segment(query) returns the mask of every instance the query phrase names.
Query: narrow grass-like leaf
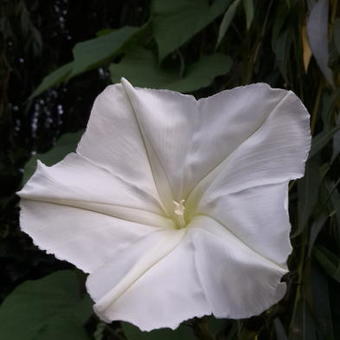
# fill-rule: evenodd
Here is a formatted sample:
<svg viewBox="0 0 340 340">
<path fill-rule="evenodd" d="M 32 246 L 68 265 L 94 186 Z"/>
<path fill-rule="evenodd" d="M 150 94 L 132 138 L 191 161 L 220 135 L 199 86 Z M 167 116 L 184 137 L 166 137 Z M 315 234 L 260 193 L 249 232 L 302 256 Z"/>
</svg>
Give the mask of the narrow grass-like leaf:
<svg viewBox="0 0 340 340">
<path fill-rule="evenodd" d="M 318 152 L 322 150 L 322 148 L 326 146 L 329 141 L 330 143 L 330 141 L 336 132 L 340 130 L 340 126 L 339 125 L 329 130 L 331 131 L 323 131 L 313 138 L 312 143 L 311 150 L 309 156 L 309 158 L 311 158 L 317 154 Z"/>
<path fill-rule="evenodd" d="M 329 215 L 325 212 L 323 210 L 317 218 L 315 218 L 311 224 L 310 231 L 308 249 L 308 255 L 310 256 L 312 252 L 315 242 L 318 236 L 326 222 L 329 217 Z"/>
<path fill-rule="evenodd" d="M 284 326 L 282 324 L 281 320 L 279 318 L 275 318 L 274 321 L 273 320 L 276 335 L 276 339 L 279 340 L 288 340 L 288 338 L 285 331 Z"/>
<path fill-rule="evenodd" d="M 306 226 L 310 218 L 316 204 L 318 200 L 319 189 L 321 181 L 321 176 L 319 166 L 317 162 L 313 160 L 309 160 L 306 164 L 305 176 L 298 182 L 298 227 L 291 237 L 295 237 L 301 234 Z"/>
<path fill-rule="evenodd" d="M 328 20 L 329 4 L 329 0 L 318 0 L 312 8 L 310 15 L 307 22 L 307 31 L 311 48 L 314 56 L 318 64 L 320 69 L 327 80 L 330 84 L 334 84 L 332 71 L 328 65 L 329 54 L 328 43 Z"/>
<path fill-rule="evenodd" d="M 317 330 L 320 339 L 334 340 L 331 306 L 330 305 L 330 300 L 328 280 L 324 273 L 319 269 L 319 266 L 313 265 L 311 271 L 311 289 L 313 297 L 312 306 L 313 304 L 313 315 L 315 316 L 318 327 Z"/>
<path fill-rule="evenodd" d="M 320 246 L 315 246 L 313 252 L 313 254 L 321 266 L 326 272 L 328 275 L 338 282 L 340 282 L 340 258 L 339 258 L 327 248 Z"/>
<path fill-rule="evenodd" d="M 340 18 L 337 18 L 334 23 L 334 30 L 333 34 L 334 36 L 334 40 L 335 46 L 339 55 L 340 55 Z"/>
<path fill-rule="evenodd" d="M 243 5 L 245 10 L 246 18 L 246 25 L 248 31 L 253 21 L 254 15 L 254 4 L 253 0 L 243 0 Z"/>
<path fill-rule="evenodd" d="M 236 11 L 240 2 L 240 0 L 234 0 L 234 1 L 228 8 L 223 17 L 222 21 L 220 25 L 217 39 L 216 48 L 219 46 L 227 31 L 236 13 Z"/>
</svg>

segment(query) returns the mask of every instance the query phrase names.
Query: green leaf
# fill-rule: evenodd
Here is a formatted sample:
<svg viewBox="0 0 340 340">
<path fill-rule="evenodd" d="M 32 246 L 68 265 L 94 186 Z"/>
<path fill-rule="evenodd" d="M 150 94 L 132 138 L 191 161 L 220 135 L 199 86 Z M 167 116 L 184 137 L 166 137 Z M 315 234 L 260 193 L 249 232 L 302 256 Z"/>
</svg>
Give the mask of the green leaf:
<svg viewBox="0 0 340 340">
<path fill-rule="evenodd" d="M 254 16 L 254 4 L 253 0 L 243 0 L 243 5 L 245 10 L 246 18 L 246 25 L 248 31 L 252 23 Z"/>
<path fill-rule="evenodd" d="M 70 77 L 73 77 L 87 71 L 95 68 L 109 60 L 118 53 L 125 43 L 135 35 L 140 29 L 139 27 L 134 27 L 126 26 L 107 34 L 101 35 L 99 37 L 76 44 L 73 50 L 74 60 L 72 71 Z"/>
<path fill-rule="evenodd" d="M 313 254 L 321 266 L 326 272 L 328 275 L 338 282 L 340 282 L 340 259 L 336 255 L 326 248 L 321 246 L 315 246 L 314 249 Z"/>
<path fill-rule="evenodd" d="M 76 44 L 73 51 L 74 60 L 71 62 L 62 66 L 50 74 L 46 76 L 38 87 L 33 93 L 30 98 L 36 97 L 48 89 L 72 78 L 80 74 L 95 68 L 108 62 L 113 57 L 138 33 L 143 30 L 146 26 L 140 27 L 134 27 L 126 26 L 112 32 L 112 31 L 106 34 L 102 34 L 93 39 Z"/>
<path fill-rule="evenodd" d="M 336 131 L 338 132 L 334 133 L 333 140 L 333 148 L 331 162 L 332 163 L 336 160 L 340 153 L 340 131 Z M 339 121 L 338 123 L 340 123 L 340 118 Z"/>
<path fill-rule="evenodd" d="M 37 338 L 34 338 L 34 340 L 91 340 L 91 339 L 83 327 L 73 320 L 62 316 L 58 316 L 51 319 L 46 326 L 44 326 L 38 334 Z M 21 339 L 25 340 L 25 338 Z"/>
<path fill-rule="evenodd" d="M 48 89 L 61 83 L 66 80 L 69 74 L 71 73 L 73 65 L 73 61 L 69 63 L 64 65 L 49 74 L 44 78 L 40 84 L 32 94 L 29 98 L 33 98 L 39 95 Z"/>
<path fill-rule="evenodd" d="M 208 0 L 153 0 L 152 7 L 152 22 L 154 35 L 159 49 L 159 58 L 162 60 L 170 53 L 177 49 L 210 23 L 217 17 L 223 13 L 228 6 L 231 0 L 215 0 L 210 6 Z"/>
<path fill-rule="evenodd" d="M 317 335 L 317 331 L 313 316 L 309 305 L 305 299 L 299 298 L 297 302 L 292 321 L 290 329 L 289 340 L 318 340 Z"/>
<path fill-rule="evenodd" d="M 84 330 L 83 325 L 89 318 L 92 313 L 91 300 L 87 295 L 83 297 L 80 291 L 81 285 L 80 278 L 76 272 L 71 270 L 66 270 L 54 273 L 39 280 L 31 281 L 27 281 L 20 285 L 8 296 L 0 307 L 0 335 L 2 339 L 21 340 L 52 340 L 56 339 L 71 340 L 87 340 L 89 339 Z"/>
<path fill-rule="evenodd" d="M 298 227 L 291 237 L 295 237 L 301 234 L 306 226 L 311 216 L 318 201 L 319 191 L 322 178 L 318 163 L 312 159 L 309 159 L 306 164 L 305 176 L 300 180 L 298 182 Z"/>
<path fill-rule="evenodd" d="M 290 64 L 290 60 L 289 56 L 292 43 L 291 34 L 289 30 L 286 31 L 284 31 L 274 40 L 272 40 L 272 48 L 276 58 L 276 62 L 281 73 L 286 82 L 287 80 L 288 82 L 287 71 L 287 67 L 289 62 Z"/>
<path fill-rule="evenodd" d="M 340 18 L 337 18 L 334 23 L 334 41 L 336 49 L 339 55 L 340 55 Z"/>
<path fill-rule="evenodd" d="M 329 0 L 318 0 L 314 5 L 311 10 L 309 17 L 307 21 L 307 32 L 310 45 L 313 54 L 322 73 L 329 83 L 333 85 L 333 75 L 331 70 L 328 65 L 329 58 L 328 41 L 328 26 L 329 4 Z"/>
<path fill-rule="evenodd" d="M 333 331 L 332 316 L 329 291 L 328 279 L 325 275 L 320 269 L 320 267 L 314 264 L 312 267 L 310 278 L 310 282 L 313 299 L 313 314 L 316 318 L 318 327 L 319 339 L 326 339 L 330 340 L 334 339 Z"/>
<path fill-rule="evenodd" d="M 229 7 L 224 15 L 221 23 L 219 29 L 217 41 L 216 46 L 217 47 L 219 46 L 229 27 L 236 13 L 237 8 L 240 2 L 240 0 L 235 0 Z"/>
<path fill-rule="evenodd" d="M 128 340 L 174 340 L 172 339 L 181 340 L 197 340 L 193 333 L 192 329 L 188 326 L 183 325 L 179 326 L 176 330 L 166 329 L 160 329 L 149 332 L 144 332 L 140 330 L 136 327 L 129 323 L 123 321 L 122 325 L 125 335 Z"/>
<path fill-rule="evenodd" d="M 326 222 L 329 217 L 329 215 L 324 212 L 322 212 L 318 217 L 314 219 L 311 225 L 310 230 L 309 240 L 308 249 L 308 255 L 310 256 L 312 252 L 317 237 L 321 231 Z"/>
<path fill-rule="evenodd" d="M 286 334 L 285 330 L 280 319 L 279 318 L 275 318 L 273 324 L 274 322 L 274 327 L 276 335 L 276 339 L 279 340 L 288 340 L 288 338 Z"/>
<path fill-rule="evenodd" d="M 61 136 L 54 147 L 49 151 L 45 153 L 36 155 L 31 158 L 26 164 L 24 170 L 23 183 L 26 183 L 27 181 L 32 175 L 36 169 L 37 164 L 37 160 L 41 161 L 46 165 L 50 166 L 55 164 L 60 161 L 69 153 L 75 151 L 78 143 L 84 131 L 80 131 L 75 133 L 68 133 Z"/>
<path fill-rule="evenodd" d="M 332 138 L 335 133 L 340 130 L 340 124 L 329 131 L 325 130 L 324 130 L 314 137 L 312 141 L 311 150 L 309 156 L 309 158 L 311 158 L 317 154 L 317 153 L 323 149 Z"/>
<path fill-rule="evenodd" d="M 215 54 L 208 56 L 203 56 L 200 60 L 188 67 L 182 79 L 175 70 L 167 70 L 160 67 L 155 56 L 151 51 L 141 48 L 137 49 L 133 49 L 120 63 L 115 64 L 111 64 L 110 69 L 112 80 L 114 82 L 119 82 L 121 77 L 125 77 L 135 85 L 140 87 L 159 88 L 174 90 L 182 92 L 191 92 L 207 86 L 211 84 L 215 77 L 227 73 L 230 69 L 232 63 L 230 58 L 221 54 Z"/>
</svg>

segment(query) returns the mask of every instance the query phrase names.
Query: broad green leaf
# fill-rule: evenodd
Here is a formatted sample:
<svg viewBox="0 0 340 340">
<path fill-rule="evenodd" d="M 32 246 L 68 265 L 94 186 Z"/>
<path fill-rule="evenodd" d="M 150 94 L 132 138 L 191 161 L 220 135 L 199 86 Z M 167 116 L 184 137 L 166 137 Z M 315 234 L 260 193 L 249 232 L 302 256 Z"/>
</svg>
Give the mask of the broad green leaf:
<svg viewBox="0 0 340 340">
<path fill-rule="evenodd" d="M 76 321 L 67 317 L 61 315 L 53 318 L 49 321 L 47 325 L 43 327 L 34 340 L 91 340 L 90 336 L 86 332 L 85 328 L 83 327 Z M 21 339 L 25 340 L 25 338 Z"/>
<path fill-rule="evenodd" d="M 219 28 L 218 36 L 217 40 L 216 47 L 218 47 L 226 33 L 236 13 L 236 10 L 240 2 L 240 0 L 235 0 L 229 7 L 225 13 L 223 17 L 222 21 Z"/>
<path fill-rule="evenodd" d="M 69 153 L 75 151 L 78 143 L 82 135 L 83 131 L 80 131 L 75 133 L 68 133 L 61 136 L 54 147 L 46 153 L 34 155 L 25 165 L 24 172 L 23 183 L 26 183 L 28 179 L 32 176 L 36 168 L 38 159 L 48 166 L 54 165 L 56 163 L 60 161 Z"/>
<path fill-rule="evenodd" d="M 71 340 L 89 340 L 83 328 L 83 324 L 88 320 L 92 313 L 91 300 L 87 295 L 82 296 L 80 278 L 76 272 L 71 270 L 66 270 L 54 273 L 39 280 L 31 281 L 27 281 L 20 285 L 8 296 L 0 307 L 0 335 L 1 339 L 20 340 L 52 340 L 56 339 Z"/>
<path fill-rule="evenodd" d="M 122 325 L 125 335 L 128 340 L 174 340 L 172 339 L 181 340 L 197 340 L 193 333 L 192 329 L 188 326 L 182 325 L 175 330 L 167 329 L 169 328 L 160 329 L 149 332 L 145 332 L 141 331 L 136 327 L 129 323 L 123 321 Z"/>
<path fill-rule="evenodd" d="M 254 4 L 253 0 L 243 0 L 243 5 L 245 10 L 246 18 L 246 25 L 248 31 L 252 23 L 254 16 Z"/>
<path fill-rule="evenodd" d="M 107 34 L 101 35 L 99 37 L 76 44 L 73 50 L 74 60 L 72 71 L 70 77 L 73 77 L 87 71 L 95 68 L 109 60 L 117 53 L 118 53 L 125 43 L 135 35 L 140 29 L 139 27 L 134 27 L 126 26 Z"/>
<path fill-rule="evenodd" d="M 124 45 L 128 43 L 138 32 L 142 31 L 146 27 L 134 27 L 126 26 L 110 32 L 106 34 L 101 34 L 97 37 L 93 39 L 81 42 L 75 45 L 73 52 L 74 60 L 71 62 L 62 66 L 45 77 L 41 83 L 31 96 L 31 98 L 36 97 L 46 90 L 72 78 L 80 74 L 95 68 L 108 62 L 113 57 L 120 52 Z"/>
<path fill-rule="evenodd" d="M 188 67 L 183 77 L 180 77 L 178 73 L 172 70 L 167 70 L 160 67 L 154 54 L 150 51 L 145 49 L 134 49 L 122 59 L 120 63 L 110 65 L 111 78 L 114 83 L 119 82 L 121 77 L 125 77 L 136 86 L 154 88 L 162 88 L 184 92 L 191 92 L 210 85 L 216 76 L 223 75 L 229 71 L 232 63 L 230 58 L 221 54 L 215 54 L 208 56 L 203 56 L 200 60 Z"/>
<path fill-rule="evenodd" d="M 210 6 L 210 1 L 206 0 L 153 0 L 152 5 L 152 22 L 154 35 L 159 49 L 159 56 L 160 60 L 164 59 L 167 55 L 177 49 L 181 46 L 225 11 L 232 0 L 214 0 Z"/>
<path fill-rule="evenodd" d="M 54 86 L 58 85 L 66 80 L 69 74 L 71 73 L 73 65 L 73 61 L 69 63 L 64 65 L 47 75 L 33 93 L 30 98 L 36 97 L 48 89 Z"/>
<path fill-rule="evenodd" d="M 322 73 L 329 83 L 333 85 L 333 75 L 331 70 L 328 65 L 329 58 L 328 39 L 328 22 L 329 4 L 329 0 L 318 0 L 314 5 L 311 10 L 309 17 L 307 21 L 307 32 L 312 52 Z"/>
</svg>

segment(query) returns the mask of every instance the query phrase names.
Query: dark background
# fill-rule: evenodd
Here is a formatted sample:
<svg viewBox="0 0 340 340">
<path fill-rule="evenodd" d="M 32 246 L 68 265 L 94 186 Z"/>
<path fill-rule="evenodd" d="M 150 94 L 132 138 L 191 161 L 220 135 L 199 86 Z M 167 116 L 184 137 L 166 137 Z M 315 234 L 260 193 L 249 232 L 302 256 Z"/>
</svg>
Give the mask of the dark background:
<svg viewBox="0 0 340 340">
<path fill-rule="evenodd" d="M 50 150 L 62 134 L 84 130 L 94 98 L 111 80 L 109 64 L 122 62 L 137 45 L 150 50 L 158 61 L 157 68 L 176 73 L 180 79 L 189 73 L 191 65 L 200 60 L 202 56 L 214 54 L 217 39 L 225 13 L 235 1 L 227 1 L 227 8 L 184 41 L 162 60 L 158 57 L 157 34 L 159 27 L 156 20 L 164 20 L 155 3 L 163 1 L 132 0 L 118 1 L 55 0 L 51 1 L 2 0 L 0 4 L 0 303 L 18 286 L 27 280 L 39 279 L 58 270 L 74 268 L 69 264 L 58 261 L 52 256 L 38 250 L 27 236 L 20 231 L 18 224 L 18 199 L 15 192 L 21 188 L 24 168 L 32 155 Z M 228 320 L 218 325 L 217 339 L 338 339 L 340 335 L 340 215 L 339 166 L 340 136 L 338 132 L 339 95 L 340 15 L 338 1 L 262 1 L 240 1 L 230 20 L 230 25 L 216 52 L 231 58 L 232 62 L 229 69 L 216 75 L 207 86 L 186 91 L 198 97 L 206 96 L 227 88 L 259 81 L 266 82 L 275 87 L 291 89 L 301 98 L 311 114 L 313 146 L 304 179 L 290 184 L 290 213 L 293 228 L 291 238 L 295 250 L 289 260 L 290 274 L 285 278 L 289 287 L 287 295 L 280 304 L 260 316 L 239 322 Z M 29 98 L 46 75 L 73 60 L 72 49 L 77 43 L 94 38 L 104 29 L 118 29 L 127 26 L 146 26 L 137 42 L 133 41 L 110 57 L 65 82 L 59 81 L 38 96 Z M 95 332 L 100 322 L 93 315 L 84 327 L 90 339 L 122 339 L 121 324 L 102 325 L 102 335 L 95 338 Z M 212 330 L 205 332 L 205 320 L 194 320 L 188 324 L 199 339 L 212 339 Z M 311 33 L 322 31 L 323 24 L 328 30 L 321 41 Z M 328 14 L 316 13 L 321 3 L 329 5 Z M 250 22 L 250 14 L 245 7 L 253 4 L 254 14 Z M 319 20 L 313 21 L 311 13 L 319 14 Z M 176 24 L 168 28 L 176 34 Z M 144 78 L 143 85 L 148 86 L 150 79 Z M 208 5 L 212 5 L 214 1 L 202 1 Z M 181 339 L 174 332 L 172 339 Z M 179 4 L 177 11 L 184 11 Z"/>
</svg>

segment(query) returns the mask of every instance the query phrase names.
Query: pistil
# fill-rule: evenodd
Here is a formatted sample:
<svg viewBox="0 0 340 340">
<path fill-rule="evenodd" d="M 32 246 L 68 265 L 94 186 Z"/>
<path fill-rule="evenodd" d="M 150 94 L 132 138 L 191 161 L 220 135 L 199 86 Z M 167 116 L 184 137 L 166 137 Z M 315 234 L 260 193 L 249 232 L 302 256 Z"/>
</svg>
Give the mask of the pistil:
<svg viewBox="0 0 340 340">
<path fill-rule="evenodd" d="M 181 228 L 185 227 L 186 224 L 184 216 L 185 211 L 185 207 L 184 204 L 185 200 L 182 200 L 178 202 L 177 201 L 173 201 L 174 207 L 175 207 L 174 212 L 177 226 L 179 227 L 177 228 Z"/>
</svg>

